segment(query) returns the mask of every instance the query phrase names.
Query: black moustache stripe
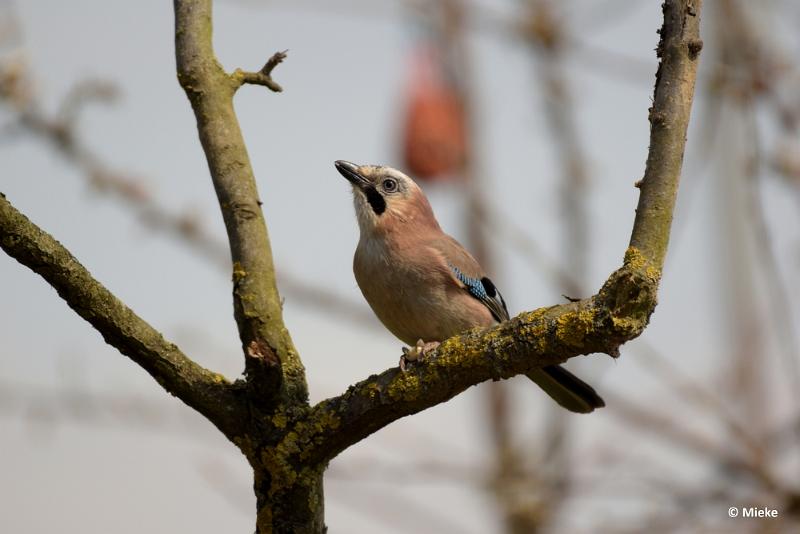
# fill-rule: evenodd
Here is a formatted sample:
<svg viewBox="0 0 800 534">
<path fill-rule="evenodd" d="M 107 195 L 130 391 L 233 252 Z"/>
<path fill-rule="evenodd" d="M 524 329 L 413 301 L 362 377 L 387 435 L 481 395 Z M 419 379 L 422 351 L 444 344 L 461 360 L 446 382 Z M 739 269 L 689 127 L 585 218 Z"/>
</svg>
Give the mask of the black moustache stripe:
<svg viewBox="0 0 800 534">
<path fill-rule="evenodd" d="M 385 200 L 381 194 L 372 186 L 369 186 L 363 189 L 367 200 L 374 212 L 378 215 L 380 215 L 385 212 L 386 208 L 386 204 Z"/>
</svg>

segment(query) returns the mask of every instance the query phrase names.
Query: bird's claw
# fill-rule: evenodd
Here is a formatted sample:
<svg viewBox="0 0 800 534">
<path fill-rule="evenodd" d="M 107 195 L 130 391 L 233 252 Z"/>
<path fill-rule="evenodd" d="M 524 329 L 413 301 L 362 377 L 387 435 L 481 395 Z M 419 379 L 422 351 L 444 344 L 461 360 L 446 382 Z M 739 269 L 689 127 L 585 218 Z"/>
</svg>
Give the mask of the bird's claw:
<svg viewBox="0 0 800 534">
<path fill-rule="evenodd" d="M 402 372 L 406 372 L 407 364 L 409 362 L 419 361 L 425 358 L 428 354 L 436 349 L 441 344 L 438 342 L 425 342 L 420 338 L 414 346 L 410 348 L 406 347 L 401 348 L 403 353 L 400 359 L 399 366 Z"/>
</svg>

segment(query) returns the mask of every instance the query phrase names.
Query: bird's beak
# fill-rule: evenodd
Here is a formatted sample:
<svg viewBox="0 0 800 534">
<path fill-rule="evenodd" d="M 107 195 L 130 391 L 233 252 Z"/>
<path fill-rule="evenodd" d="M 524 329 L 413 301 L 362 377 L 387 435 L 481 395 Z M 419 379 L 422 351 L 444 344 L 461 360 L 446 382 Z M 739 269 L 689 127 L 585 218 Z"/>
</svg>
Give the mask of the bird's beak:
<svg viewBox="0 0 800 534">
<path fill-rule="evenodd" d="M 353 185 L 361 189 L 370 183 L 359 171 L 359 167 L 356 165 L 350 162 L 342 160 L 336 160 L 335 165 L 336 169 Z"/>
</svg>

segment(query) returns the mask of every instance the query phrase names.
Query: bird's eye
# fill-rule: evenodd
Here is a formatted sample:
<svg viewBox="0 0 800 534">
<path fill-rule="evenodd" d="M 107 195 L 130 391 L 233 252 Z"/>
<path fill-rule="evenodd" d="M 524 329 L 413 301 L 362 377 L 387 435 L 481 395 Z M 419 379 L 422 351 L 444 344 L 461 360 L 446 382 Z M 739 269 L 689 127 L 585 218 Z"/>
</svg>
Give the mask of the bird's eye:
<svg viewBox="0 0 800 534">
<path fill-rule="evenodd" d="M 397 190 L 398 185 L 396 180 L 390 178 L 386 178 L 382 183 L 382 188 L 387 192 L 393 192 Z"/>
</svg>

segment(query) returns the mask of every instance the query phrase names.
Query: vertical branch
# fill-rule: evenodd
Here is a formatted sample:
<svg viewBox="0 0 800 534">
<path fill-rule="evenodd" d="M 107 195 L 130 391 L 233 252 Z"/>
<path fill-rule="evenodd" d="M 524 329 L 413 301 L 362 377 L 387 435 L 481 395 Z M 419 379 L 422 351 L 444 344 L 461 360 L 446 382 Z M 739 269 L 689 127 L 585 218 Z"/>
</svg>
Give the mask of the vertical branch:
<svg viewBox="0 0 800 534">
<path fill-rule="evenodd" d="M 245 355 L 245 369 L 249 384 L 259 391 L 254 397 L 267 402 L 280 393 L 298 402 L 306 402 L 307 388 L 303 366 L 284 324 L 267 228 L 251 165 L 233 105 L 233 97 L 238 87 L 259 76 L 237 71 L 233 76 L 226 73 L 215 57 L 212 44 L 212 0 L 174 0 L 177 76 L 190 101 L 196 117 L 199 135 L 207 160 L 227 231 L 232 259 L 234 312 Z M 275 66 L 279 60 L 267 63 L 260 74 L 268 77 L 267 65 Z"/>
<path fill-rule="evenodd" d="M 653 105 L 650 109 L 650 146 L 643 179 L 636 184 L 641 189 L 630 245 L 641 254 L 644 261 L 659 272 L 662 268 L 667 249 L 685 147 L 685 138 L 692 106 L 697 67 L 697 60 L 703 44 L 699 34 L 701 0 L 675 0 L 663 2 L 664 24 L 660 33 L 661 37 L 657 50 L 657 56 L 661 59 L 656 77 Z"/>
</svg>

